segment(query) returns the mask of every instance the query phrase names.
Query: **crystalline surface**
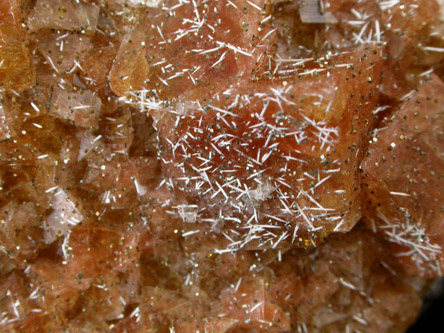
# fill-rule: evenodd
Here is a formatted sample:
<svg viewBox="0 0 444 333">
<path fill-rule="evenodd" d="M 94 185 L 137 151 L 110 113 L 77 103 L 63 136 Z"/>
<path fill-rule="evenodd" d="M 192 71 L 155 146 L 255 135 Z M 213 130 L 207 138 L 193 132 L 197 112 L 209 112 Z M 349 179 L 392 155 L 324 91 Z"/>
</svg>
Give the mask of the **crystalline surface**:
<svg viewBox="0 0 444 333">
<path fill-rule="evenodd" d="M 305 0 L 0 0 L 0 331 L 33 332 L 403 332 L 414 321 L 433 278 L 443 274 L 443 141 L 444 44 L 443 1 L 429 0 Z"/>
<path fill-rule="evenodd" d="M 54 194 L 54 198 L 52 204 L 53 212 L 48 217 L 44 227 L 45 232 L 44 239 L 46 243 L 51 243 L 57 238 L 63 236 L 67 236 L 71 227 L 79 223 L 83 220 L 83 217 L 79 211 L 76 207 L 69 195 L 63 191 L 58 191 Z"/>
<path fill-rule="evenodd" d="M 71 70 L 76 64 L 76 62 L 79 63 L 91 46 L 89 38 L 85 36 L 81 37 L 76 34 L 71 34 L 67 33 L 63 35 L 48 33 L 46 30 L 45 32 L 38 34 L 36 39 L 39 46 L 39 49 L 50 64 L 59 74 Z"/>
<path fill-rule="evenodd" d="M 442 250 L 444 246 L 442 224 L 444 220 L 443 201 L 444 140 L 443 132 L 444 124 L 444 116 L 441 104 L 444 97 L 444 84 L 437 76 L 433 76 L 422 84 L 409 100 L 403 103 L 390 120 L 378 133 L 363 164 L 367 197 L 369 201 L 369 223 L 374 223 L 376 228 L 388 236 L 410 270 L 426 274 L 440 274 L 443 265 Z"/>
<path fill-rule="evenodd" d="M 260 248 L 276 247 L 282 241 L 308 246 L 334 231 L 349 231 L 361 216 L 357 206 L 359 195 L 357 165 L 360 159 L 360 149 L 366 132 L 364 122 L 368 121 L 377 93 L 373 80 L 378 81 L 378 49 L 363 49 L 355 52 L 352 57 L 332 57 L 331 67 L 316 77 L 291 77 L 283 84 L 262 85 L 252 84 L 247 87 L 235 87 L 212 97 L 209 104 L 198 101 L 178 104 L 175 109 L 160 110 L 157 126 L 161 143 L 160 152 L 167 184 L 179 199 L 176 209 L 185 222 L 200 222 L 207 233 L 206 225 L 230 236 L 228 247 L 233 249 L 251 245 Z"/>
<path fill-rule="evenodd" d="M 175 0 L 169 0 L 164 2 L 162 9 L 147 18 L 145 22 L 145 33 L 148 38 L 144 41 L 143 48 L 146 52 L 150 72 L 147 78 L 147 87 L 154 89 L 161 95 L 174 98 L 183 93 L 189 94 L 196 87 L 208 87 L 212 90 L 223 87 L 227 87 L 236 82 L 244 82 L 254 76 L 256 71 L 260 71 L 261 64 L 267 63 L 269 59 L 268 52 L 272 50 L 276 30 L 272 29 L 269 21 L 261 22 L 266 17 L 269 7 L 266 2 L 261 0 L 249 1 L 240 0 L 235 3 L 212 1 L 206 3 L 200 0 L 193 2 L 183 2 Z M 122 44 L 126 45 L 126 38 Z"/>
<path fill-rule="evenodd" d="M 0 140 L 10 139 L 14 134 L 15 136 L 15 132 L 11 123 L 11 119 L 8 115 L 8 112 L 3 106 L 4 105 L 0 104 Z M 3 94 L 4 93 L 0 92 L 0 99 L 3 99 Z"/>
<path fill-rule="evenodd" d="M 34 31 L 46 28 L 73 30 L 78 30 L 82 29 L 87 30 L 95 30 L 98 21 L 99 7 L 92 5 L 86 5 L 81 3 L 68 0 L 37 0 L 36 6 L 28 19 L 28 26 L 31 31 Z"/>
<path fill-rule="evenodd" d="M 127 33 L 122 40 L 119 50 L 116 56 L 116 60 L 109 74 L 110 83 L 112 91 L 120 96 L 130 91 L 134 91 L 143 89 L 150 72 L 150 67 L 148 64 L 145 53 L 145 32 L 139 29 Z"/>
<path fill-rule="evenodd" d="M 248 272 L 248 266 L 257 261 L 244 252 L 235 259 L 231 254 L 226 257 L 206 258 L 199 261 L 200 269 L 212 267 L 206 278 L 214 274 L 214 279 L 219 280 L 223 286 L 205 285 L 203 276 L 190 278 L 196 292 L 179 294 L 164 288 L 148 288 L 141 291 L 143 299 L 148 300 L 137 307 L 129 318 L 118 326 L 118 332 L 130 327 L 136 330 L 153 328 L 166 329 L 172 326 L 178 329 L 195 330 L 204 327 L 208 330 L 269 330 L 274 332 L 303 330 L 303 326 L 310 330 L 329 331 L 352 329 L 378 331 L 403 330 L 415 316 L 420 303 L 415 298 L 423 283 L 420 279 L 404 277 L 399 279 L 395 276 L 402 271 L 394 258 L 387 256 L 387 245 L 375 236 L 362 230 L 353 232 L 350 236 L 334 236 L 316 251 L 294 250 L 283 256 L 281 262 L 274 258 L 268 268 L 257 271 Z M 210 295 L 220 289 L 220 296 L 213 299 Z M 222 278 L 229 274 L 231 281 Z M 217 316 L 224 312 L 223 319 Z M 370 283 L 370 274 L 374 280 Z M 397 315 L 402 312 L 402 319 Z M 316 264 L 312 265 L 315 257 Z"/>
<path fill-rule="evenodd" d="M 6 255 L 12 261 L 14 265 L 20 265 L 21 260 L 35 257 L 36 250 L 42 246 L 42 232 L 40 228 L 41 224 L 39 218 L 38 213 L 33 203 L 29 202 L 23 203 L 19 205 L 11 201 L 2 207 L 0 213 L 1 214 L 0 221 L 0 238 L 1 246 L 0 251 L 2 256 Z M 1 267 L 1 269 L 7 271 L 8 267 Z"/>
<path fill-rule="evenodd" d="M 2 87 L 21 90 L 34 84 L 35 80 L 34 68 L 32 63 L 28 46 L 26 32 L 21 23 L 21 14 L 18 0 L 4 0 L 0 5 L 0 86 Z"/>
<path fill-rule="evenodd" d="M 101 100 L 92 92 L 88 90 L 78 92 L 61 89 L 60 87 L 54 87 L 53 92 L 50 110 L 49 109 L 50 114 L 57 118 L 67 121 L 81 127 L 97 127 L 98 123 L 101 105 Z"/>
<path fill-rule="evenodd" d="M 277 23 L 282 32 L 279 42 L 279 53 L 283 59 L 288 56 L 300 58 L 311 57 L 313 51 L 349 48 L 355 45 L 378 44 L 385 44 L 386 60 L 381 92 L 394 99 L 398 99 L 415 87 L 416 81 L 415 74 L 423 69 L 423 65 L 428 65 L 442 61 L 442 46 L 440 22 L 438 17 L 439 9 L 437 2 L 425 0 L 399 0 L 390 1 L 368 0 L 364 1 L 356 0 L 329 0 L 321 10 L 324 14 L 315 17 L 321 17 L 325 22 L 332 15 L 337 19 L 337 24 L 316 24 L 294 20 L 295 16 L 304 16 L 304 7 L 319 6 L 310 1 L 299 10 L 295 1 L 282 1 L 277 4 Z M 295 48 L 295 44 L 303 47 Z"/>
</svg>

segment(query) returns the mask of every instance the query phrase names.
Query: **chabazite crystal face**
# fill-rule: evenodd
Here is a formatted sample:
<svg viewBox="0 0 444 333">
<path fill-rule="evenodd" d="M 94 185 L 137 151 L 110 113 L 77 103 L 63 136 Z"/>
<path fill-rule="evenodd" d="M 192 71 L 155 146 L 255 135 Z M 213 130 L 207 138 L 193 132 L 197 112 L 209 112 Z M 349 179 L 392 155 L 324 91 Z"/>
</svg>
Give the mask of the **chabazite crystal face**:
<svg viewBox="0 0 444 333">
<path fill-rule="evenodd" d="M 195 93 L 202 96 L 230 85 L 251 80 L 271 58 L 276 37 L 276 29 L 272 28 L 267 17 L 271 5 L 264 0 L 227 2 L 223 1 L 204 1 L 184 2 L 173 0 L 163 2 L 161 6 L 137 18 L 139 22 L 123 38 L 114 64 L 109 74 L 111 88 L 119 97 L 129 91 L 137 91 L 144 87 L 156 90 L 160 97 L 176 98 L 193 93 L 195 87 L 201 88 Z"/>
<path fill-rule="evenodd" d="M 196 233 L 221 234 L 229 241 L 223 250 L 235 250 L 242 247 L 262 249 L 281 247 L 280 242 L 303 247 L 314 246 L 330 233 L 350 230 L 360 218 L 358 207 L 359 199 L 358 166 L 368 123 L 375 105 L 376 85 L 380 77 L 380 50 L 376 48 L 363 48 L 353 53 L 319 59 L 320 74 L 313 78 L 305 72 L 287 77 L 285 81 L 253 83 L 247 86 L 235 86 L 211 97 L 208 101 L 200 100 L 179 103 L 173 108 L 156 113 L 160 145 L 160 158 L 165 169 L 163 182 L 178 198 L 173 207 L 185 223 L 196 225 Z"/>
<path fill-rule="evenodd" d="M 26 32 L 24 28 L 21 24 L 21 14 L 18 1 L 14 0 L 1 1 L 0 10 L 1 19 L 0 26 L 0 37 L 1 45 L 0 54 L 1 60 L 0 73 L 0 77 L 2 88 L 9 88 L 17 90 L 22 90 L 35 84 L 35 75 L 31 61 L 30 52 L 27 46 L 28 40 Z"/>
<path fill-rule="evenodd" d="M 444 124 L 444 116 L 441 101 L 444 97 L 444 83 L 434 74 L 431 78 L 425 80 L 411 96 L 409 100 L 404 102 L 375 137 L 363 164 L 365 188 L 369 199 L 367 222 L 387 236 L 410 271 L 425 275 L 440 275 L 444 264 L 442 250 L 443 246 L 442 223 L 444 217 L 443 200 L 444 140 L 443 134 Z"/>
<path fill-rule="evenodd" d="M 407 330 L 419 313 L 422 299 L 444 269 L 443 201 L 444 153 L 444 90 L 442 1 L 428 0 L 322 0 L 204 0 L 3 0 L 0 4 L 0 331 L 27 332 L 222 332 L 401 332 Z"/>
</svg>

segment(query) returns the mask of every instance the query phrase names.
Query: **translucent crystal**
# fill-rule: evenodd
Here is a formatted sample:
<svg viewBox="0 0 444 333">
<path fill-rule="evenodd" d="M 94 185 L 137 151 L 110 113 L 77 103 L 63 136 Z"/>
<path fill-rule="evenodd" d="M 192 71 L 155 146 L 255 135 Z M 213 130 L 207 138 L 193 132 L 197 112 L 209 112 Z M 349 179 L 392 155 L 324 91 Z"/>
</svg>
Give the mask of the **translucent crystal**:
<svg viewBox="0 0 444 333">
<path fill-rule="evenodd" d="M 15 132 L 11 121 L 11 117 L 9 115 L 7 110 L 3 107 L 3 103 L 0 103 L 0 140 L 10 139 L 11 137 L 15 135 Z M 0 91 L 0 98 L 2 101 L 3 97 L 3 93 L 4 92 Z"/>
<path fill-rule="evenodd" d="M 28 41 L 28 37 L 26 31 L 22 25 L 22 17 L 18 1 L 14 0 L 6 0 L 1 2 L 0 7 L 0 13 L 1 17 L 0 26 L 0 88 L 11 88 L 19 91 L 35 84 L 35 78 L 34 67 L 31 58 Z"/>
<path fill-rule="evenodd" d="M 99 97 L 93 92 L 89 90 L 85 90 L 80 92 L 63 89 L 59 87 L 54 87 L 50 110 L 49 109 L 50 114 L 57 118 L 58 118 L 81 127 L 97 127 L 102 103 Z"/>
<path fill-rule="evenodd" d="M 314 245 L 332 232 L 349 231 L 359 219 L 359 177 L 357 172 L 366 133 L 377 94 L 374 83 L 378 82 L 380 60 L 377 48 L 351 50 L 353 57 L 342 56 L 330 59 L 332 67 L 312 69 L 319 72 L 318 77 L 302 76 L 290 76 L 286 82 L 274 84 L 251 84 L 245 87 L 233 87 L 211 98 L 211 103 L 204 104 L 197 100 L 189 103 L 186 108 L 181 104 L 159 112 L 157 125 L 160 141 L 160 157 L 164 168 L 165 184 L 178 197 L 177 214 L 184 215 L 182 207 L 195 207 L 196 228 L 203 231 L 196 236 L 208 233 L 211 226 L 222 222 L 222 230 L 231 236 L 223 237 L 221 246 L 232 250 L 246 246 L 256 248 L 273 248 L 288 243 L 303 247 Z"/>
<path fill-rule="evenodd" d="M 45 31 L 37 35 L 37 40 L 39 49 L 52 67 L 53 67 L 56 72 L 61 73 L 70 71 L 76 68 L 83 58 L 85 54 L 92 46 L 89 38 L 85 36 L 80 36 L 76 34 L 71 34 L 67 33 L 62 35 Z"/>
<path fill-rule="evenodd" d="M 392 242 L 400 258 L 405 264 L 409 271 L 428 276 L 440 275 L 443 266 L 442 249 L 444 245 L 441 225 L 444 219 L 444 215 L 442 203 L 444 199 L 442 189 L 444 185 L 442 174 L 444 167 L 444 145 L 443 134 L 444 116 L 441 105 L 444 95 L 444 84 L 437 76 L 433 75 L 425 80 L 411 96 L 409 100 L 404 102 L 394 114 L 392 119 L 379 130 L 362 165 L 364 171 L 368 208 L 366 220 L 373 229 L 378 230 Z"/>
<path fill-rule="evenodd" d="M 120 96 L 121 96 L 130 91 L 135 91 L 143 89 L 146 85 L 147 78 L 148 78 L 151 70 L 146 58 L 145 33 L 141 28 L 126 34 L 122 41 L 118 52 L 116 56 L 116 60 L 109 74 L 109 78 L 112 91 Z"/>
<path fill-rule="evenodd" d="M 44 235 L 44 239 L 46 243 L 50 243 L 59 237 L 67 236 L 71 228 L 79 223 L 83 220 L 83 216 L 76 206 L 69 194 L 68 194 L 61 189 L 54 194 L 52 205 L 53 212 L 48 217 L 44 225 L 45 234 Z"/>
<path fill-rule="evenodd" d="M 31 31 L 35 31 L 46 28 L 63 29 L 72 31 L 81 29 L 94 31 L 97 25 L 99 11 L 99 7 L 85 4 L 68 0 L 37 0 L 35 7 L 28 19 L 27 25 Z"/>
</svg>

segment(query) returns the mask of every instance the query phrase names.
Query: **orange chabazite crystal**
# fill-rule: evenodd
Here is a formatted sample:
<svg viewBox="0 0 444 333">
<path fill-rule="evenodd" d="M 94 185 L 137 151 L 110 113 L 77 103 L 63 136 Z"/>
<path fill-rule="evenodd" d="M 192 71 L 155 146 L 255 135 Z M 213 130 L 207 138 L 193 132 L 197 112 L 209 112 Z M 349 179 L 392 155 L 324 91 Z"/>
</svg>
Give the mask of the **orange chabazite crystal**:
<svg viewBox="0 0 444 333">
<path fill-rule="evenodd" d="M 197 95 L 211 94 L 211 91 L 218 90 L 236 83 L 247 82 L 268 63 L 276 40 L 276 31 L 266 19 L 271 9 L 270 4 L 263 0 L 247 1 L 241 0 L 231 4 L 227 2 L 211 1 L 204 4 L 181 3 L 175 0 L 166 0 L 159 8 L 153 9 L 139 19 L 141 23 L 139 27 L 125 36 L 115 63 L 110 73 L 111 88 L 118 96 L 130 87 L 124 82 L 144 73 L 146 77 L 144 86 L 149 89 L 155 89 L 161 98 L 166 97 L 175 99 L 183 95 L 192 95 L 195 88 L 198 88 Z M 120 69 L 120 63 L 125 64 L 125 71 Z M 141 52 L 146 51 L 145 56 L 140 58 Z"/>
<path fill-rule="evenodd" d="M 35 31 L 46 28 L 61 29 L 72 31 L 87 29 L 94 31 L 97 25 L 99 10 L 98 6 L 85 4 L 77 1 L 65 0 L 37 0 L 35 6 L 34 10 L 28 18 L 28 27 L 31 31 Z"/>
<path fill-rule="evenodd" d="M 317 77 L 288 76 L 284 82 L 253 83 L 246 86 L 234 86 L 218 95 L 213 96 L 208 102 L 199 100 L 176 104 L 174 108 L 164 111 L 157 123 L 160 142 L 160 157 L 165 168 L 166 183 L 178 197 L 174 207 L 185 223 L 193 223 L 201 232 L 202 238 L 210 230 L 229 235 L 224 243 L 230 248 L 254 247 L 259 249 L 274 248 L 282 241 L 306 246 L 305 239 L 313 246 L 332 232 L 349 231 L 359 219 L 358 167 L 362 154 L 360 150 L 366 137 L 368 124 L 378 92 L 375 87 L 380 77 L 380 50 L 376 48 L 362 48 L 349 55 L 327 57 L 319 61 L 324 65 Z"/>
<path fill-rule="evenodd" d="M 144 88 L 145 82 L 149 76 L 150 72 L 150 67 L 146 58 L 145 43 L 146 34 L 144 30 L 136 29 L 137 30 L 128 32 L 124 37 L 121 43 L 116 57 L 116 61 L 113 66 L 109 74 L 109 77 L 111 88 L 118 96 L 122 96 L 131 91 L 138 91 Z"/>
<path fill-rule="evenodd" d="M 0 4 L 0 330 L 18 332 L 61 332 L 403 332 L 415 319 L 433 278 L 442 275 L 444 248 L 442 195 L 443 181 L 443 27 L 439 14 L 441 2 L 433 0 L 332 0 L 326 1 L 200 0 L 3 0 Z"/>
<path fill-rule="evenodd" d="M 404 102 L 385 126 L 375 137 L 363 165 L 366 192 L 369 199 L 367 222 L 387 236 L 390 241 L 394 243 L 400 256 L 406 258 L 405 263 L 410 271 L 427 275 L 440 275 L 444 264 L 442 249 L 444 247 L 442 225 L 444 219 L 443 192 L 444 180 L 442 172 L 444 168 L 444 113 L 442 107 L 444 96 L 444 83 L 434 74 L 430 79 L 426 79 L 411 96 L 408 101 Z"/>
<path fill-rule="evenodd" d="M 1 85 L 0 89 L 13 89 L 19 91 L 35 84 L 35 78 L 34 69 L 30 54 L 28 36 L 25 29 L 22 24 L 22 17 L 18 0 L 6 0 L 1 2 L 0 7 L 0 80 Z"/>
</svg>

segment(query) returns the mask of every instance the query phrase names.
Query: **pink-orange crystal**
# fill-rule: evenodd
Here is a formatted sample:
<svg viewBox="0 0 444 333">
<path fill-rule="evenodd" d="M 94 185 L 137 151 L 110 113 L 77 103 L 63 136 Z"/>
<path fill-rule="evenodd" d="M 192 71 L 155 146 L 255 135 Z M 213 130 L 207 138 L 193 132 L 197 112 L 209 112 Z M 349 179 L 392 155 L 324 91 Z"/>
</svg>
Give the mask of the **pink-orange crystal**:
<svg viewBox="0 0 444 333">
<path fill-rule="evenodd" d="M 443 1 L 311 0 L 0 0 L 0 331 L 25 332 L 404 332 L 418 315 L 425 292 L 444 267 L 443 211 L 444 129 L 444 26 L 439 15 Z"/>
</svg>

